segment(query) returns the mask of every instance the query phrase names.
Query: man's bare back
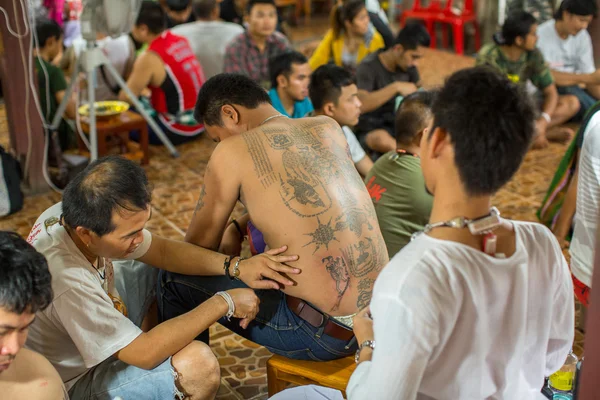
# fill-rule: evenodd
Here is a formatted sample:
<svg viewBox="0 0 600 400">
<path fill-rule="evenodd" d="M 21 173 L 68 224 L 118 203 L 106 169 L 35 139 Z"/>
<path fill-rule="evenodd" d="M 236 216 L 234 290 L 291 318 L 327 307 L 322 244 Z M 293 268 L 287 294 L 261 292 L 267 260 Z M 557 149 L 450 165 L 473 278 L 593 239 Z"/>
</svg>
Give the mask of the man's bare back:
<svg viewBox="0 0 600 400">
<path fill-rule="evenodd" d="M 267 245 L 272 248 L 288 245 L 288 254 L 297 254 L 301 257 L 294 265 L 302 270 L 301 275 L 292 277 L 298 285 L 284 289 L 287 294 L 306 300 L 323 311 L 334 316 L 349 315 L 369 304 L 374 282 L 380 270 L 388 261 L 386 249 L 369 195 L 351 160 L 346 140 L 338 124 L 327 117 L 296 119 L 278 119 L 222 143 L 231 159 L 235 159 L 240 181 L 240 199 L 245 206 L 253 223 L 263 234 Z"/>
</svg>

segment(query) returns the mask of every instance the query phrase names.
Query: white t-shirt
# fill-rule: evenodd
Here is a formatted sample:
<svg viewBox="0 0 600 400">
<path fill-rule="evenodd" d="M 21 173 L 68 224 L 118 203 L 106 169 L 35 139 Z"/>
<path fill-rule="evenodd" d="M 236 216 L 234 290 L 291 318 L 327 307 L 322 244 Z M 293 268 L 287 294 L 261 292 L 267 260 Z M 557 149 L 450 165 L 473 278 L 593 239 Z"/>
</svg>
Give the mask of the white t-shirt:
<svg viewBox="0 0 600 400">
<path fill-rule="evenodd" d="M 570 36 L 564 40 L 558 35 L 555 26 L 555 20 L 551 19 L 540 25 L 537 32 L 539 38 L 537 44 L 550 68 L 561 72 L 583 74 L 593 73 L 596 69 L 594 61 L 592 42 L 589 32 L 584 29 L 574 36 Z"/>
<path fill-rule="evenodd" d="M 366 155 L 365 151 L 360 144 L 353 131 L 347 126 L 343 126 L 342 129 L 348 143 L 351 155 L 352 160 L 355 164 L 361 161 Z"/>
<path fill-rule="evenodd" d="M 197 21 L 175 26 L 170 30 L 175 34 L 187 38 L 191 46 L 196 57 L 202 66 L 206 79 L 223 72 L 223 62 L 227 44 L 244 31 L 243 27 L 237 24 L 223 21 Z"/>
<path fill-rule="evenodd" d="M 52 304 L 46 309 L 37 313 L 35 321 L 30 328 L 26 347 L 41 354 L 49 360 L 56 369 L 65 383 L 67 390 L 71 388 L 78 378 L 89 369 L 105 360 L 129 344 L 143 332 L 117 309 L 120 298 L 114 286 L 114 277 L 110 260 L 99 261 L 99 265 L 105 265 L 104 269 L 96 270 L 76 246 L 64 228 L 59 222 L 62 212 L 62 204 L 58 203 L 48 209 L 38 218 L 27 241 L 46 257 L 52 277 L 52 285 L 54 296 Z M 151 233 L 144 229 L 144 241 L 129 258 L 134 259 L 142 257 L 149 249 L 151 242 Z"/>
<path fill-rule="evenodd" d="M 97 41 L 96 44 L 103 52 L 117 72 L 125 79 L 126 67 L 131 64 L 135 55 L 135 51 L 129 35 L 123 35 L 117 38 L 107 37 Z M 114 94 L 108 85 L 115 88 L 117 84 L 106 68 L 105 70 L 106 80 L 105 80 L 99 68 L 96 71 L 96 87 L 95 96 L 97 101 L 116 99 L 119 94 Z M 72 41 L 73 48 L 77 57 L 79 57 L 81 53 L 87 46 L 87 42 L 80 36 Z"/>
<path fill-rule="evenodd" d="M 584 140 L 580 154 L 579 163 L 577 193 L 577 201 L 574 232 L 570 247 L 572 274 L 587 286 L 591 288 L 594 265 L 594 253 L 598 220 L 600 213 L 600 112 L 596 112 L 589 122 L 584 133 Z"/>
<path fill-rule="evenodd" d="M 403 248 L 382 271 L 375 284 L 371 307 L 376 345 L 371 361 L 362 362 L 351 377 L 347 390 L 348 400 L 424 400 L 521 399 L 544 398 L 539 395 L 545 378 L 562 366 L 571 348 L 574 335 L 574 304 L 572 283 L 568 267 L 557 242 L 548 228 L 536 223 L 514 222 L 516 237 L 516 252 L 509 258 L 495 258 L 467 246 L 422 235 Z"/>
</svg>

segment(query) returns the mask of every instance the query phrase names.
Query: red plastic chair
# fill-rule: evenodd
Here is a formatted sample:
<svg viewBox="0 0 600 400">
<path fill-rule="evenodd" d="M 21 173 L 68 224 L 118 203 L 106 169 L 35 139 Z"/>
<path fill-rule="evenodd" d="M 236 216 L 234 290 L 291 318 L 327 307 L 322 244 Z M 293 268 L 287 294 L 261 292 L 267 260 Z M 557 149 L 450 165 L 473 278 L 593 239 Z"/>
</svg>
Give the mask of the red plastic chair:
<svg viewBox="0 0 600 400">
<path fill-rule="evenodd" d="M 420 0 L 414 0 L 413 7 L 409 10 L 403 12 L 400 17 L 400 25 L 404 27 L 407 19 L 417 19 L 423 21 L 431 38 L 430 48 L 436 48 L 435 22 L 437 18 L 441 18 L 444 16 L 441 4 L 441 0 L 431 0 L 427 6 L 423 6 Z"/>
<path fill-rule="evenodd" d="M 462 55 L 464 54 L 464 32 L 465 24 L 471 23 L 473 25 L 475 32 L 474 38 L 476 51 L 480 49 L 481 43 L 479 27 L 475 10 L 473 0 L 465 0 L 463 9 L 461 10 L 452 7 L 453 0 L 447 0 L 446 6 L 443 12 L 443 16 L 438 14 L 435 21 L 451 25 L 452 27 L 455 50 L 457 54 Z M 443 34 L 443 43 L 444 47 L 448 47 L 448 33 L 445 25 L 442 32 Z"/>
</svg>

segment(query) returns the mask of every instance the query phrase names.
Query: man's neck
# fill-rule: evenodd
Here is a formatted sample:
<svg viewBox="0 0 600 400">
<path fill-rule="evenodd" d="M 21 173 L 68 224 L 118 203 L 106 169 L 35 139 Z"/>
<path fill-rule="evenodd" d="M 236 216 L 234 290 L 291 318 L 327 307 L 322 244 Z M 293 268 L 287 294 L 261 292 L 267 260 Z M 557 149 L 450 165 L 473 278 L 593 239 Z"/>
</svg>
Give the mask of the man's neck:
<svg viewBox="0 0 600 400">
<path fill-rule="evenodd" d="M 264 51 L 266 47 L 267 37 L 261 35 L 257 35 L 249 31 L 249 35 L 252 40 L 257 47 L 262 53 Z"/>
<path fill-rule="evenodd" d="M 293 115 L 295 103 L 295 100 L 289 96 L 286 92 L 279 87 L 277 87 L 276 90 L 282 105 L 286 111 L 289 116 Z"/>
<path fill-rule="evenodd" d="M 555 29 L 560 38 L 564 39 L 565 40 L 569 37 L 569 33 L 566 29 L 565 22 L 562 20 L 556 20 L 555 23 Z"/>
<path fill-rule="evenodd" d="M 420 147 L 411 143 L 412 144 L 409 144 L 397 143 L 397 150 L 402 150 L 420 157 Z"/>
<path fill-rule="evenodd" d="M 518 61 L 522 56 L 525 52 L 525 50 L 517 46 L 508 46 L 504 45 L 500 47 L 502 51 L 510 61 Z"/>
<path fill-rule="evenodd" d="M 34 57 L 38 57 L 49 63 L 52 62 L 52 57 L 43 49 L 35 50 L 34 48 L 33 54 L 34 52 Z"/>
<path fill-rule="evenodd" d="M 390 50 L 384 51 L 379 53 L 378 57 L 381 63 L 384 67 L 387 70 L 391 72 L 396 72 L 396 71 L 398 67 L 395 61 L 395 58 L 393 54 L 393 49 L 388 49 Z"/>
<path fill-rule="evenodd" d="M 247 125 L 248 131 L 256 128 L 260 126 L 269 118 L 280 114 L 271 104 L 265 103 L 248 113 L 247 121 Z"/>
<path fill-rule="evenodd" d="M 65 225 L 64 226 L 66 231 L 68 235 L 73 242 L 76 246 L 89 262 L 94 265 L 99 257 L 93 254 L 85 244 L 79 237 L 72 229 Z"/>
<path fill-rule="evenodd" d="M 162 35 L 162 33 L 157 34 L 150 35 L 149 34 L 147 43 L 148 45 L 150 44 L 156 39 Z"/>
</svg>

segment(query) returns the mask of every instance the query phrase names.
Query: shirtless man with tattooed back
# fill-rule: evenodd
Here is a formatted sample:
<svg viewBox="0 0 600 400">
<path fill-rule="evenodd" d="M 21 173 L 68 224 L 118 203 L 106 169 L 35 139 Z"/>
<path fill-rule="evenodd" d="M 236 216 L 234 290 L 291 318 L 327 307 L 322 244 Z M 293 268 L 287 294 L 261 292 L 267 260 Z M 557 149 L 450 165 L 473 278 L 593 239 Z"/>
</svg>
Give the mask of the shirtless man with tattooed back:
<svg viewBox="0 0 600 400">
<path fill-rule="evenodd" d="M 237 240 L 237 253 L 246 221 L 250 219 L 254 227 L 261 232 L 268 247 L 274 249 L 288 245 L 287 254 L 299 255 L 299 261 L 289 264 L 299 269 L 300 273 L 289 277 L 295 284 L 282 290 L 264 290 L 257 293 L 261 301 L 259 313 L 253 322 L 220 320 L 224 325 L 245 337 L 287 357 L 312 360 L 331 360 L 352 354 L 356 347 L 351 328 L 353 314 L 368 305 L 375 279 L 388 260 L 386 248 L 369 195 L 350 157 L 347 142 L 339 124 L 327 117 L 289 119 L 278 113 L 271 105 L 267 93 L 250 79 L 240 75 L 220 74 L 206 82 L 199 93 L 195 116 L 199 122 L 204 123 L 209 136 L 219 142 L 210 159 L 196 210 L 185 240 L 209 249 L 229 247 Z M 173 318 L 196 306 L 215 292 L 243 286 L 242 282 L 224 277 L 194 277 L 165 273 L 161 277 L 160 309 L 162 318 Z M 230 215 L 238 200 L 245 205 L 248 217 L 231 223 Z M 234 275 L 236 258 L 232 258 L 230 269 Z"/>
</svg>

